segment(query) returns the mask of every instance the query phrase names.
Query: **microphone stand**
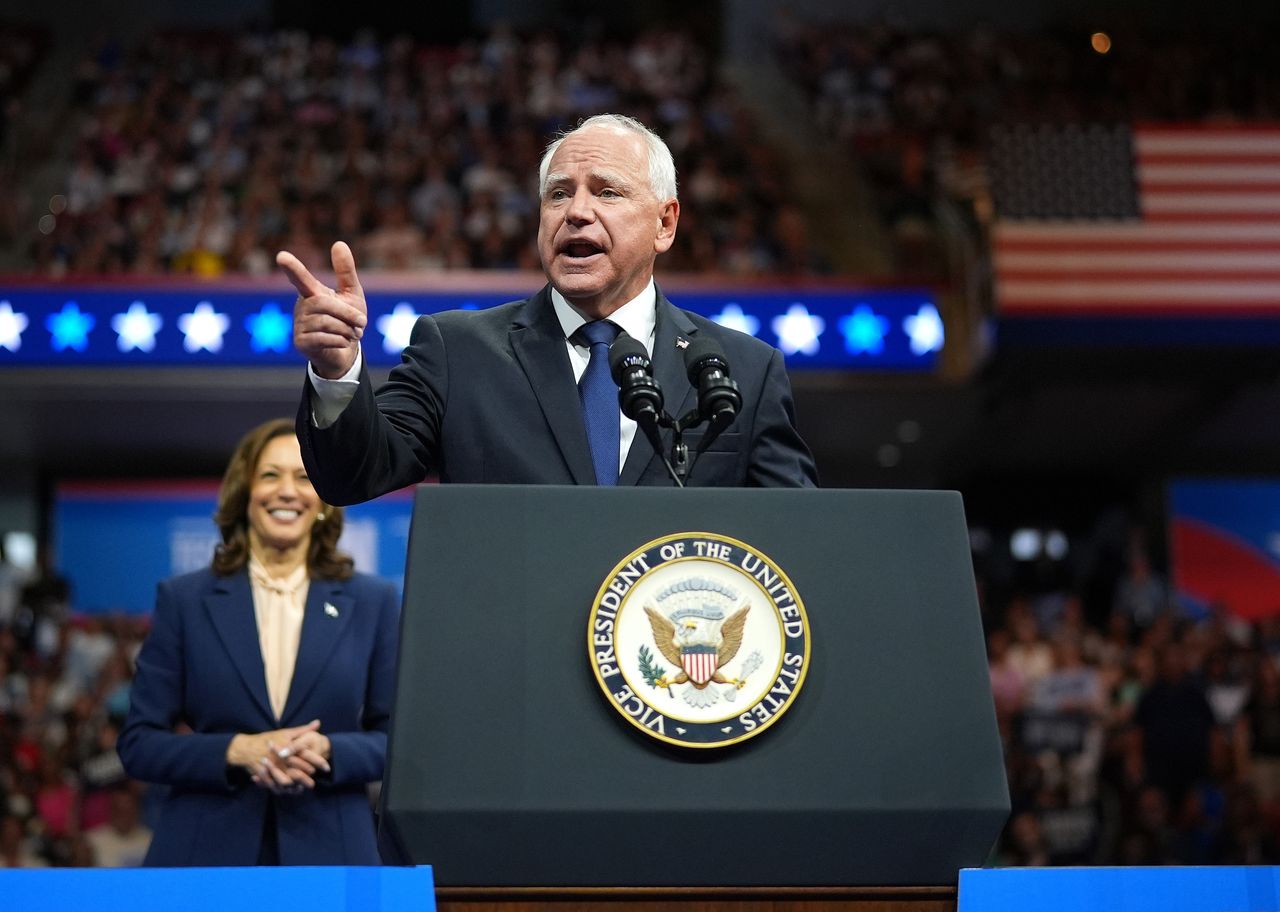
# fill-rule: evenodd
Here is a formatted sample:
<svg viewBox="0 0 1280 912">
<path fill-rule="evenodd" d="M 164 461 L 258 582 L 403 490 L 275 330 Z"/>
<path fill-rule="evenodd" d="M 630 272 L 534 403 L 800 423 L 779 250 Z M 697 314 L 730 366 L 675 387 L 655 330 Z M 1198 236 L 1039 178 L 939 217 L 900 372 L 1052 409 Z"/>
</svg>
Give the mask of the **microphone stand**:
<svg viewBox="0 0 1280 912">
<path fill-rule="evenodd" d="M 669 458 L 662 454 L 660 448 L 656 447 L 677 486 L 683 488 L 692 466 L 689 457 L 688 447 L 683 440 L 683 431 L 701 425 L 705 419 L 698 409 L 694 408 L 678 419 L 674 418 L 664 410 L 659 419 L 659 425 L 672 430 L 671 454 Z"/>
<path fill-rule="evenodd" d="M 652 374 L 652 366 L 645 348 L 624 332 L 610 346 L 610 374 L 619 387 L 619 405 L 622 413 L 636 422 L 663 463 L 676 486 L 682 488 L 702 452 L 734 419 L 743 404 L 736 383 L 728 377 L 728 366 L 714 341 L 698 343 L 686 355 L 690 382 L 698 392 L 698 405 L 677 419 L 664 410 L 661 389 Z M 705 423 L 711 423 L 691 461 L 688 447 L 683 438 L 684 431 Z M 660 427 L 672 430 L 670 457 L 662 451 Z M 690 360 L 690 353 L 698 356 Z"/>
</svg>

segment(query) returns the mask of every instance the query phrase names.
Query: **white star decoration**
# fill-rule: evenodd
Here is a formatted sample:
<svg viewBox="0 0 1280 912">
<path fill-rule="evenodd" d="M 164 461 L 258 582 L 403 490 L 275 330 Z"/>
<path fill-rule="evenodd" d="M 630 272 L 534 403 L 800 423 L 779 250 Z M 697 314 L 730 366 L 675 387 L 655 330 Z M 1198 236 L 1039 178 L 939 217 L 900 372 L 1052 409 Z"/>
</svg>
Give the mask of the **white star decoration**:
<svg viewBox="0 0 1280 912">
<path fill-rule="evenodd" d="M 229 319 L 226 315 L 215 312 L 210 301 L 202 301 L 197 304 L 193 312 L 178 316 L 178 327 L 185 334 L 184 345 L 185 350 L 193 353 L 202 349 L 216 353 L 222 349 L 223 335 L 229 327 Z"/>
<path fill-rule="evenodd" d="M 924 304 L 915 315 L 904 318 L 902 327 L 910 339 L 910 348 L 915 355 L 922 355 L 941 349 L 944 339 L 944 327 L 937 309 L 931 304 Z"/>
<path fill-rule="evenodd" d="M 28 316 L 23 313 L 15 313 L 9 300 L 0 301 L 0 347 L 4 347 L 11 352 L 17 352 L 21 346 L 21 334 L 28 326 Z"/>
<path fill-rule="evenodd" d="M 760 321 L 755 317 L 745 313 L 737 303 L 732 302 L 725 305 L 720 314 L 712 316 L 712 320 L 722 326 L 755 336 L 760 326 Z"/>
<path fill-rule="evenodd" d="M 817 354 L 820 347 L 819 338 L 825 328 L 825 321 L 820 317 L 809 313 L 803 304 L 793 303 L 784 315 L 775 318 L 772 322 L 772 328 L 779 340 L 779 349 L 786 355 L 799 353 L 811 356 Z"/>
<path fill-rule="evenodd" d="M 398 354 L 409 345 L 413 328 L 419 316 L 408 302 L 399 302 L 390 314 L 379 317 L 376 321 L 377 330 L 383 335 L 383 346 L 385 351 L 392 354 Z"/>
<path fill-rule="evenodd" d="M 157 313 L 149 313 L 143 301 L 134 301 L 126 312 L 114 315 L 111 320 L 112 329 L 118 334 L 117 347 L 122 352 L 137 350 L 150 353 L 154 350 L 156 342 L 155 337 L 162 325 L 164 319 Z"/>
</svg>

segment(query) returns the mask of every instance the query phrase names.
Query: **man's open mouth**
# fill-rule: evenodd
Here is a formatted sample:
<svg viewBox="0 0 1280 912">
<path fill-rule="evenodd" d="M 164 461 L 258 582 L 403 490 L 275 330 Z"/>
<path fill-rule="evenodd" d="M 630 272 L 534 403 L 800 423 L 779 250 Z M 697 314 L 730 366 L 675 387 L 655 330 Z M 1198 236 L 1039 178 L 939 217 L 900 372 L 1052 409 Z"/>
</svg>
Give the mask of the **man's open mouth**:
<svg viewBox="0 0 1280 912">
<path fill-rule="evenodd" d="M 599 245 L 593 242 L 584 240 L 576 240 L 565 243 L 561 248 L 561 253 L 566 256 L 572 258 L 586 258 L 603 252 L 603 248 Z"/>
</svg>

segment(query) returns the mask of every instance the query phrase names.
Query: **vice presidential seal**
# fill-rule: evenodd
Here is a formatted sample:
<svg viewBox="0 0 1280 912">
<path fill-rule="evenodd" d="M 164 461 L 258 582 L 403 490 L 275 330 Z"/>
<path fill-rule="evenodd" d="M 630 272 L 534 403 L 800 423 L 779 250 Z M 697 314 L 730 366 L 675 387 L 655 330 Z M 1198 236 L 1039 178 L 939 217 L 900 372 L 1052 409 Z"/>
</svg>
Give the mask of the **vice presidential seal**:
<svg viewBox="0 0 1280 912">
<path fill-rule="evenodd" d="M 744 542 L 713 533 L 685 532 L 651 541 L 623 559 L 599 588 L 588 624 L 588 649 L 595 675 L 610 704 L 638 729 L 659 740 L 696 748 L 720 747 L 743 741 L 769 728 L 790 706 L 806 677 L 810 648 L 808 624 L 801 599 L 787 576 L 773 561 Z"/>
</svg>

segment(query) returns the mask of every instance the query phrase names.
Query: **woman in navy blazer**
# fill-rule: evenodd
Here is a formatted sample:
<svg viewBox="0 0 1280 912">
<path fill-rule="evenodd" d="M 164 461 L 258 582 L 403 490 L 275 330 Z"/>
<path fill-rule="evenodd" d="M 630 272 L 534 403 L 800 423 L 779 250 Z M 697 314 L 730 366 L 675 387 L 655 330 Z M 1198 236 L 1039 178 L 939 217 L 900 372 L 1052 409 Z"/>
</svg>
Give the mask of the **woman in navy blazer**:
<svg viewBox="0 0 1280 912">
<path fill-rule="evenodd" d="M 131 777 L 169 786 L 146 865 L 365 865 L 380 864 L 367 785 L 382 778 L 394 682 L 399 601 L 391 584 L 352 572 L 352 560 L 335 549 L 342 529 L 342 510 L 322 503 L 308 482 L 291 421 L 280 419 L 255 428 L 238 445 L 223 480 L 215 519 L 223 536 L 210 568 L 160 582 L 151 631 L 138 657 L 128 719 L 118 741 L 118 752 Z M 279 661 L 265 662 L 260 642 L 291 643 L 289 635 L 259 641 L 264 606 L 281 604 L 268 596 L 256 610 L 250 563 L 261 587 L 290 577 L 299 582 L 292 605 L 306 592 L 292 675 L 282 680 Z M 275 688 L 276 712 L 267 676 L 276 668 Z"/>
</svg>

